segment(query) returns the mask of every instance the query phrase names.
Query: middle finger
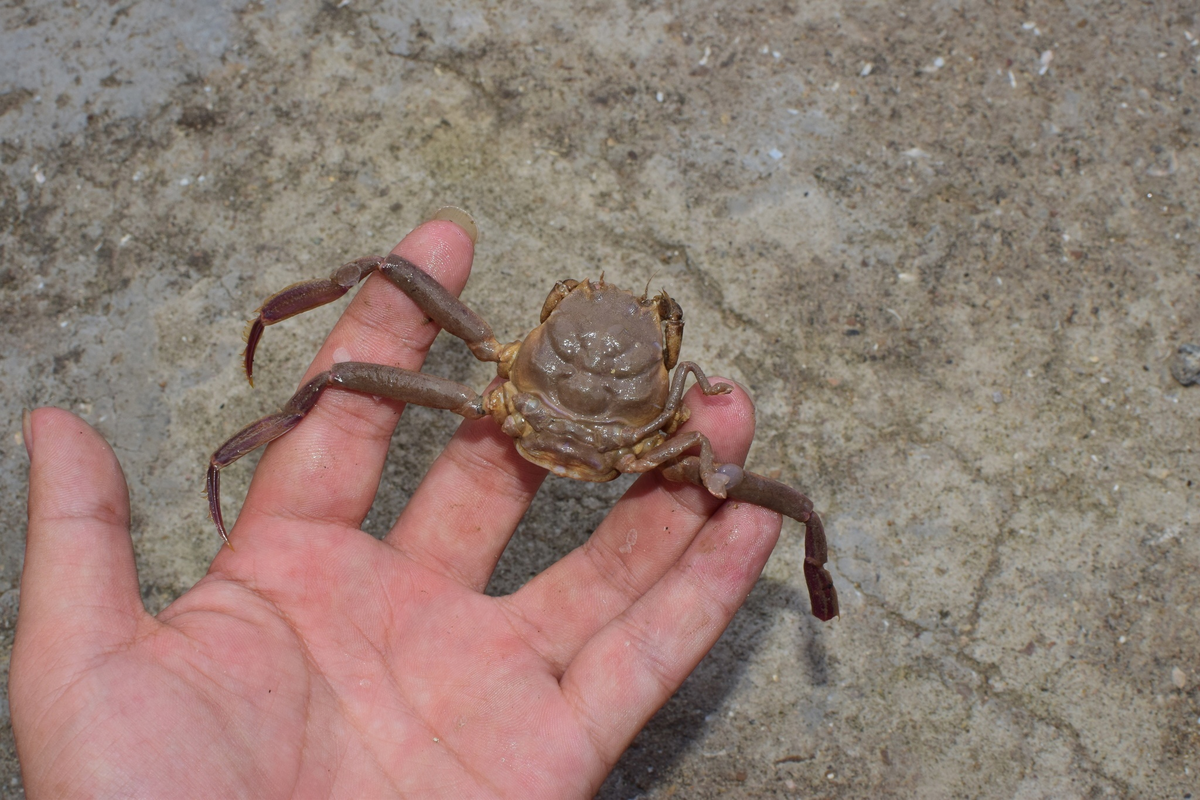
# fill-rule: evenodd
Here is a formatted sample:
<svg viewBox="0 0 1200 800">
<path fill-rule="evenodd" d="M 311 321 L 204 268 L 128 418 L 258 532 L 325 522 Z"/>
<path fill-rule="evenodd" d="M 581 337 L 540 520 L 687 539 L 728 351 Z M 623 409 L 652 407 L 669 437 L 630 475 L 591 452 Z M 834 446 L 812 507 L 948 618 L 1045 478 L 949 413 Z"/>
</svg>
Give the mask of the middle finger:
<svg viewBox="0 0 1200 800">
<path fill-rule="evenodd" d="M 464 421 L 421 482 L 388 536 L 387 542 L 418 563 L 450 577 L 477 591 L 482 591 L 493 573 L 499 558 L 546 475 L 546 470 L 520 457 L 510 437 L 504 434 L 490 417 Z"/>
</svg>

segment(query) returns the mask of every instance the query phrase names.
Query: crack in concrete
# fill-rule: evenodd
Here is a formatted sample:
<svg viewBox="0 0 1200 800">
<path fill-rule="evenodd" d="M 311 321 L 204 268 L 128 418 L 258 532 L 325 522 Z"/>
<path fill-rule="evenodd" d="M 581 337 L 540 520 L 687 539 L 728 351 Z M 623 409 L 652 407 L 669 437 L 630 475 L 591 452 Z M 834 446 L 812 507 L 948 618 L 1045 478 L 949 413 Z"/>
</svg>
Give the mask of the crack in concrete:
<svg viewBox="0 0 1200 800">
<path fill-rule="evenodd" d="M 983 662 L 969 655 L 960 648 L 950 647 L 942 653 L 969 671 L 982 677 L 981 684 L 973 689 L 988 700 L 993 700 L 1054 729 L 1068 737 L 1076 757 L 1085 771 L 1121 788 L 1125 796 L 1134 796 L 1129 783 L 1107 773 L 1088 751 L 1081 733 L 1069 722 L 1045 710 L 1039 710 L 1018 691 L 1010 689 L 997 689 L 992 683 L 992 679 L 1002 679 L 1001 668 L 998 664 Z M 883 602 L 863 592 L 867 603 L 882 613 L 889 622 L 911 634 L 914 639 L 926 633 L 937 636 L 937 632 L 905 617 L 901 614 L 886 607 Z M 930 670 L 945 684 L 952 687 L 955 683 L 954 678 L 933 665 Z"/>
<path fill-rule="evenodd" d="M 416 53 L 404 53 L 393 50 L 389 44 L 385 34 L 376 23 L 371 12 L 352 11 L 360 19 L 365 18 L 367 28 L 375 35 L 381 49 L 386 55 L 416 64 L 422 64 L 453 75 L 465 84 L 473 88 L 492 109 L 498 120 L 503 114 L 506 106 L 495 93 L 486 86 L 481 78 L 470 76 L 452 62 L 422 56 Z"/>
</svg>

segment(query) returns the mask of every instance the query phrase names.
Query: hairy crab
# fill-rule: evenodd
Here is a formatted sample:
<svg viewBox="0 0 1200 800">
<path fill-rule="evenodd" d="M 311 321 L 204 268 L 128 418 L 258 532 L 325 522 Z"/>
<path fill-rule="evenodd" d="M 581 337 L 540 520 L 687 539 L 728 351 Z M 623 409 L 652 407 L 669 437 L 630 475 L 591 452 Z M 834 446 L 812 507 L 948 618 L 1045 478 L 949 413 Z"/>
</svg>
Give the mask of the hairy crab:
<svg viewBox="0 0 1200 800">
<path fill-rule="evenodd" d="M 715 459 L 708 439 L 701 432 L 676 433 L 690 415 L 682 400 L 687 374 L 693 374 L 705 395 L 729 393 L 730 385 L 710 382 L 696 363 L 678 361 L 683 329 L 682 308 L 664 291 L 655 297 L 639 296 L 605 282 L 565 280 L 555 284 L 542 307 L 541 324 L 522 340 L 501 345 L 485 322 L 434 279 L 400 255 L 360 257 L 340 267 L 328 278 L 297 283 L 267 298 L 248 329 L 244 365 L 252 384 L 253 357 L 265 327 L 335 300 L 376 270 L 412 299 L 432 321 L 465 342 L 477 359 L 494 362 L 504 383 L 482 395 L 461 384 L 422 372 L 363 362 L 341 362 L 305 383 L 281 410 L 243 428 L 214 452 L 206 475 L 210 515 L 224 541 L 229 544 L 219 500 L 219 470 L 294 428 L 313 407 L 324 388 L 336 387 L 448 410 L 470 419 L 492 416 L 525 458 L 561 476 L 590 481 L 609 481 L 621 474 L 660 470 L 668 480 L 694 483 L 717 497 L 752 503 L 794 518 L 806 526 L 804 573 L 815 617 L 826 621 L 839 614 L 836 591 L 826 568 L 827 549 L 823 526 L 809 499 L 792 487 Z"/>
</svg>

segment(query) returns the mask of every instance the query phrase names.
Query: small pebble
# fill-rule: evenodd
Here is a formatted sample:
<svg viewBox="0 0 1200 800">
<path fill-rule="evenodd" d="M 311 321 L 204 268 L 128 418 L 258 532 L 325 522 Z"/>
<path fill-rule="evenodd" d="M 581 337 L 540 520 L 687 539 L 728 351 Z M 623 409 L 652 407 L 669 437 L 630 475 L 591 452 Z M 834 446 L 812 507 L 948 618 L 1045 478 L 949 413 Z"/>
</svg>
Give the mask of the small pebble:
<svg viewBox="0 0 1200 800">
<path fill-rule="evenodd" d="M 1003 400 L 1003 394 L 999 391 L 995 391 L 992 395 L 992 399 L 995 404 L 1000 404 Z"/>
<path fill-rule="evenodd" d="M 1177 689 L 1183 690 L 1187 684 L 1187 677 L 1183 670 L 1178 667 L 1174 667 L 1171 674 L 1172 682 Z"/>
<path fill-rule="evenodd" d="M 1046 50 L 1041 53 L 1039 61 L 1040 61 L 1040 66 L 1038 72 L 1039 76 L 1046 74 L 1054 57 L 1054 54 L 1052 50 Z"/>
<path fill-rule="evenodd" d="M 1181 385 L 1188 386 L 1200 382 L 1200 345 L 1186 343 L 1179 346 L 1176 357 L 1171 366 L 1171 372 L 1173 376 Z"/>
</svg>

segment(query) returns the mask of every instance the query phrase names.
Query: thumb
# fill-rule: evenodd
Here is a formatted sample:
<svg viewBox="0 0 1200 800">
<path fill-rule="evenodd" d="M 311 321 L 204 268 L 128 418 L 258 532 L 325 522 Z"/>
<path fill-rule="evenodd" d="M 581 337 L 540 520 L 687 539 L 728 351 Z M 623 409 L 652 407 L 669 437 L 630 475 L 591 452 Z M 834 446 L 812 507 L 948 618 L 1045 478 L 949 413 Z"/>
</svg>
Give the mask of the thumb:
<svg viewBox="0 0 1200 800">
<path fill-rule="evenodd" d="M 66 666 L 133 637 L 138 622 L 146 615 L 140 596 L 129 529 L 129 502 L 124 476 L 111 448 L 96 431 L 73 414 L 54 408 L 42 408 L 25 418 L 25 437 L 31 460 L 27 539 L 13 658 L 15 675 L 23 659 L 31 658 L 42 663 L 35 674 L 49 664 Z"/>
</svg>

